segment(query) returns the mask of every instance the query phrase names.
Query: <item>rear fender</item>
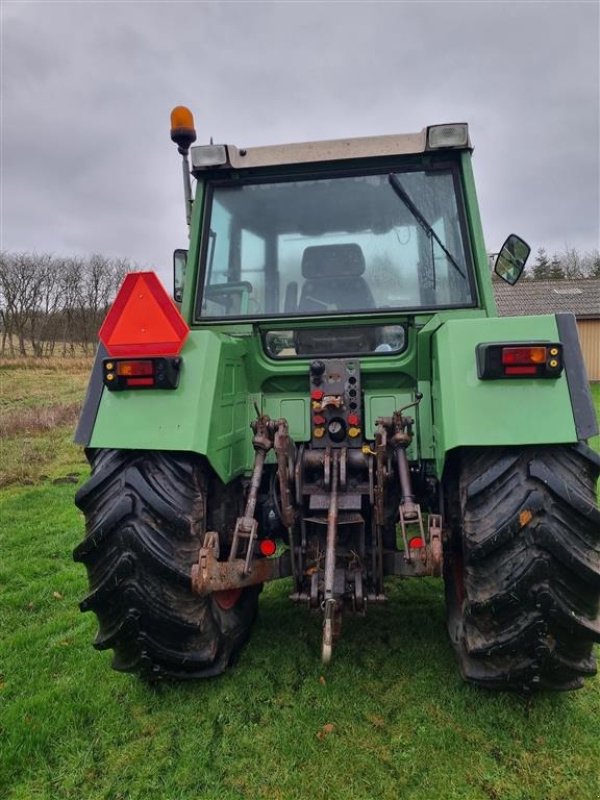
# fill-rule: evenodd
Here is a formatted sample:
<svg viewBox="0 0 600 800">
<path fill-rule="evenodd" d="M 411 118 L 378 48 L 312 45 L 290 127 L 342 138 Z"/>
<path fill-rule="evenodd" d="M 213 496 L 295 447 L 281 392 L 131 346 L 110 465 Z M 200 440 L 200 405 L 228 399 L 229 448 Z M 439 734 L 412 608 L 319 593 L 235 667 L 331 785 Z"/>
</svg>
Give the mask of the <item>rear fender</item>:
<svg viewBox="0 0 600 800">
<path fill-rule="evenodd" d="M 246 345 L 244 341 L 210 331 L 191 331 L 181 354 L 182 362 L 179 384 L 175 390 L 137 390 L 110 392 L 102 384 L 101 361 L 106 352 L 99 352 L 76 435 L 77 442 L 91 448 L 166 450 L 195 452 L 206 456 L 220 478 L 226 482 L 251 467 L 252 452 L 247 379 L 244 364 Z"/>
<path fill-rule="evenodd" d="M 573 315 L 561 314 L 539 316 L 448 320 L 434 333 L 432 345 L 432 398 L 433 434 L 437 473 L 440 478 L 448 454 L 456 448 L 466 446 L 492 446 L 575 443 L 593 436 L 598 430 Z M 559 378 L 543 379 L 512 379 L 480 380 L 477 373 L 476 346 L 488 342 L 536 341 L 562 341 L 565 368 Z"/>
</svg>

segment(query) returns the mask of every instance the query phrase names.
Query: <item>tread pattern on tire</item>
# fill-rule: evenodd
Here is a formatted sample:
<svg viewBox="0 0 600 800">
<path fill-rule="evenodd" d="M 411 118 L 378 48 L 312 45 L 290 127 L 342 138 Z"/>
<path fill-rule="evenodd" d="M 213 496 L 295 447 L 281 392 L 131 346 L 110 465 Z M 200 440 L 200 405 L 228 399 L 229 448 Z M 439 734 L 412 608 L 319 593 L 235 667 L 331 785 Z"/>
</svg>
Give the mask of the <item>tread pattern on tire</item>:
<svg viewBox="0 0 600 800">
<path fill-rule="evenodd" d="M 529 691 L 537 689 L 569 690 L 582 687 L 584 677 L 597 672 L 592 645 L 600 640 L 600 513 L 596 505 L 596 484 L 600 468 L 600 458 L 582 443 L 576 447 L 554 446 L 497 449 L 471 448 L 461 454 L 459 492 L 462 520 L 462 551 L 453 551 L 460 562 L 461 587 L 449 569 L 446 577 L 453 599 L 449 599 L 449 632 L 458 656 L 461 671 L 467 680 L 486 687 Z"/>
<path fill-rule="evenodd" d="M 206 470 L 198 457 L 185 453 L 145 451 L 88 450 L 87 454 L 92 468 L 92 476 L 76 495 L 76 503 L 86 517 L 86 537 L 74 552 L 74 559 L 84 563 L 88 571 L 90 592 L 80 605 L 82 611 L 92 610 L 98 616 L 99 630 L 94 644 L 96 649 L 114 649 L 113 668 L 136 673 L 147 679 L 172 678 L 179 679 L 209 677 L 222 673 L 233 660 L 248 637 L 257 609 L 258 587 L 245 590 L 234 608 L 224 612 L 211 597 L 199 597 L 191 591 L 191 566 L 197 562 L 205 527 Z"/>
</svg>

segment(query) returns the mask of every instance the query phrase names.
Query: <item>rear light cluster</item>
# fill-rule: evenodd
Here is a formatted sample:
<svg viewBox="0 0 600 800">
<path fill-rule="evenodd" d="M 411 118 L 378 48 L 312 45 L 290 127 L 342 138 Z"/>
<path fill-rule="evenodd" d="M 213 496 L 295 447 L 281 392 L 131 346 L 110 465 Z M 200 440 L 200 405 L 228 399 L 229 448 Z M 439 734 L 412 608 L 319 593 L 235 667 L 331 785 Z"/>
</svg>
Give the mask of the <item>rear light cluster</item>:
<svg viewBox="0 0 600 800">
<path fill-rule="evenodd" d="M 179 381 L 181 358 L 177 357 L 158 357 L 142 359 L 103 359 L 103 383 L 109 390 L 114 391 L 133 389 L 175 389 Z"/>
<path fill-rule="evenodd" d="M 478 375 L 480 379 L 519 378 L 556 378 L 563 372 L 562 345 L 559 343 L 536 342 L 528 343 L 512 342 L 510 343 L 493 343 L 479 344 L 476 349 Z"/>
</svg>

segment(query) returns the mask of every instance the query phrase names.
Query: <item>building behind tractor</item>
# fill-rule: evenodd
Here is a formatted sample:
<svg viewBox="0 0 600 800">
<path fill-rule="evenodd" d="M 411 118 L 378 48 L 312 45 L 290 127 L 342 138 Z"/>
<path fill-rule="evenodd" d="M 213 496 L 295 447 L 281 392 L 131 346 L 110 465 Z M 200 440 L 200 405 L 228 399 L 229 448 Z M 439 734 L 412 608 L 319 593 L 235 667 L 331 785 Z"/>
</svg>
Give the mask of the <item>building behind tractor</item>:
<svg viewBox="0 0 600 800">
<path fill-rule="evenodd" d="M 291 577 L 291 600 L 322 615 L 321 656 L 330 661 L 345 610 L 363 614 L 386 599 L 386 579 L 442 576 L 445 583 L 449 634 L 463 677 L 481 686 L 522 690 L 576 688 L 596 669 L 591 647 L 600 639 L 600 516 L 594 499 L 600 460 L 585 442 L 598 431 L 572 314 L 497 318 L 472 173 L 469 133 L 466 124 L 435 125 L 415 134 L 241 149 L 228 145 L 192 145 L 196 138 L 191 112 L 181 106 L 173 110 L 171 135 L 182 155 L 190 250 L 175 252 L 174 303 L 152 272 L 128 275 L 102 328 L 99 349 L 76 438 L 86 449 L 93 474 L 75 498 L 86 517 L 87 534 L 74 555 L 87 566 L 91 591 L 80 607 L 96 612 L 100 628 L 94 646 L 114 649 L 114 667 L 152 679 L 209 677 L 225 671 L 249 635 L 264 582 Z M 508 236 L 494 267 L 499 276 L 513 285 L 522 272 L 530 247 L 515 234 Z"/>
</svg>

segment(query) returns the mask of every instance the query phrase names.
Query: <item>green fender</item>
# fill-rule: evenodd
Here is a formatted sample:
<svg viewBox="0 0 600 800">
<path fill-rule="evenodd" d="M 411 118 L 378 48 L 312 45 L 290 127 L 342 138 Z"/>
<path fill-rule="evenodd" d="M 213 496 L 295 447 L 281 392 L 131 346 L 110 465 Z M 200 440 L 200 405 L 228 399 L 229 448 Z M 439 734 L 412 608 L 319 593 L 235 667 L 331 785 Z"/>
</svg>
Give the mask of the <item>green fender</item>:
<svg viewBox="0 0 600 800">
<path fill-rule="evenodd" d="M 88 446 L 94 448 L 182 450 L 210 455 L 211 464 L 222 479 L 226 480 L 251 466 L 248 461 L 251 456 L 249 414 L 256 415 L 249 409 L 246 373 L 244 367 L 245 343 L 238 339 L 207 330 L 191 332 L 182 351 L 182 368 L 178 387 L 173 391 L 155 390 L 111 392 L 103 388 Z"/>
<path fill-rule="evenodd" d="M 574 375 L 581 368 L 581 353 L 577 342 L 566 344 L 563 340 L 565 369 L 557 379 L 514 379 L 480 380 L 477 373 L 476 348 L 479 343 L 544 340 L 557 342 L 562 340 L 555 315 L 540 316 L 451 320 L 443 323 L 432 336 L 432 390 L 433 438 L 437 472 L 441 476 L 447 454 L 457 447 L 574 443 L 583 438 L 576 424 L 572 401 Z"/>
</svg>

